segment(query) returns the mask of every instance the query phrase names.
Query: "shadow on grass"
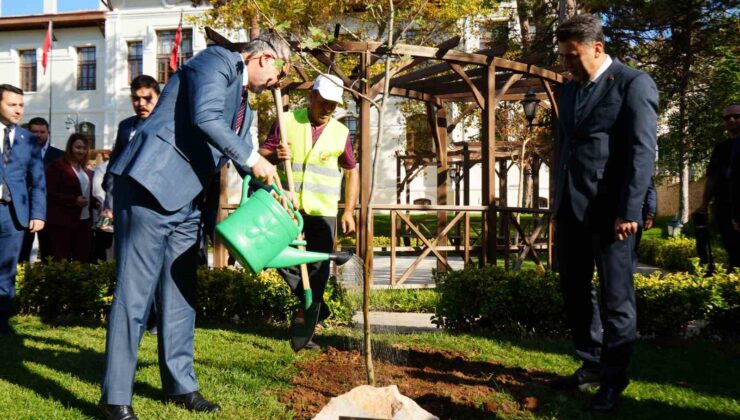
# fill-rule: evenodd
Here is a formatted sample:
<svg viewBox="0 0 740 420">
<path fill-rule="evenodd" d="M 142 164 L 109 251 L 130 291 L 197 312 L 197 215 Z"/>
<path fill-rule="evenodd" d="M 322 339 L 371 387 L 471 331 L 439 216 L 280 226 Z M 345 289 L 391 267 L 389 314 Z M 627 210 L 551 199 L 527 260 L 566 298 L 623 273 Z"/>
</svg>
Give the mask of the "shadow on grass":
<svg viewBox="0 0 740 420">
<path fill-rule="evenodd" d="M 78 410 L 86 416 L 98 417 L 97 403 L 81 399 L 72 392 L 71 387 L 58 379 L 45 374 L 32 371 L 28 364 L 39 365 L 63 375 L 70 375 L 81 381 L 99 385 L 104 369 L 104 354 L 79 345 L 74 342 L 36 335 L 32 333 L 20 333 L 4 339 L 0 349 L 0 379 L 34 392 L 40 397 L 56 401 L 63 406 Z M 157 400 L 163 400 L 160 391 L 145 383 L 137 382 L 135 386 L 135 393 Z M 53 349 L 38 349 L 39 345 L 57 347 Z M 139 363 L 141 367 L 151 366 L 151 363 Z"/>
</svg>

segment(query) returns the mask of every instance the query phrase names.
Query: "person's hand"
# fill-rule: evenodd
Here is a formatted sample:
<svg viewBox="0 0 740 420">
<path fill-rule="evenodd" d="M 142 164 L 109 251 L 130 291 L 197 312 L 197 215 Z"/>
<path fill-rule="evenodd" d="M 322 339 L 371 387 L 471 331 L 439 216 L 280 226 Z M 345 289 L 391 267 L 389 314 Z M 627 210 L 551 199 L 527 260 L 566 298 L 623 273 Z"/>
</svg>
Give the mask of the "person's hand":
<svg viewBox="0 0 740 420">
<path fill-rule="evenodd" d="M 618 217 L 615 222 L 614 228 L 615 236 L 615 240 L 621 241 L 627 238 L 627 237 L 636 233 L 639 225 L 635 222 L 622 219 Z"/>
<path fill-rule="evenodd" d="M 290 148 L 280 143 L 277 148 L 277 153 L 278 159 L 282 161 L 288 160 L 292 159 L 291 158 Z"/>
<path fill-rule="evenodd" d="M 35 233 L 42 230 L 43 229 L 45 225 L 45 221 L 37 219 L 31 219 L 29 223 L 29 232 L 31 233 Z"/>
<path fill-rule="evenodd" d="M 644 224 L 644 230 L 648 230 L 652 228 L 654 224 L 654 217 L 652 216 L 648 216 L 645 221 Z"/>
<path fill-rule="evenodd" d="M 102 209 L 100 213 L 101 215 L 110 219 L 113 220 L 113 213 L 112 209 Z"/>
<path fill-rule="evenodd" d="M 76 205 L 80 207 L 83 207 L 87 206 L 89 202 L 88 199 L 82 196 L 78 196 L 76 200 Z"/>
<path fill-rule="evenodd" d="M 352 212 L 344 212 L 341 219 L 342 227 L 343 234 L 347 235 L 354 232 L 356 228 L 354 216 Z"/>
<path fill-rule="evenodd" d="M 264 157 L 260 156 L 259 159 L 255 165 L 251 167 L 253 176 L 268 186 L 272 185 L 274 176 L 276 175 L 276 170 L 275 166 L 265 159 Z"/>
</svg>

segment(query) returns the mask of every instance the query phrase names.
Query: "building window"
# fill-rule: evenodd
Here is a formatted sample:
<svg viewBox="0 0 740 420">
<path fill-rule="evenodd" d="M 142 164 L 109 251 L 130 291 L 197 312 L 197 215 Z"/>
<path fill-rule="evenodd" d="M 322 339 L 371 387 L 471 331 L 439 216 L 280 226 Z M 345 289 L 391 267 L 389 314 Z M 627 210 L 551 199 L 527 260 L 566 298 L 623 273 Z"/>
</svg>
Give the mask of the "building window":
<svg viewBox="0 0 740 420">
<path fill-rule="evenodd" d="M 157 31 L 157 73 L 159 83 L 166 84 L 170 76 L 174 73 L 169 66 L 170 55 L 174 44 L 176 30 L 164 30 L 162 31 Z M 178 58 L 178 66 L 180 65 L 192 56 L 192 29 L 188 29 L 182 28 L 182 37 L 179 49 Z"/>
<path fill-rule="evenodd" d="M 20 61 L 20 84 L 22 89 L 26 92 L 32 92 L 37 90 L 37 69 L 36 50 L 25 50 L 19 51 Z"/>
<path fill-rule="evenodd" d="M 78 68 L 77 77 L 77 90 L 83 91 L 84 90 L 96 90 L 96 66 L 95 47 L 79 47 L 77 50 Z"/>
<path fill-rule="evenodd" d="M 135 78 L 143 73 L 143 47 L 141 41 L 133 41 L 128 43 L 128 59 L 129 81 L 129 85 L 134 78 Z"/>
</svg>

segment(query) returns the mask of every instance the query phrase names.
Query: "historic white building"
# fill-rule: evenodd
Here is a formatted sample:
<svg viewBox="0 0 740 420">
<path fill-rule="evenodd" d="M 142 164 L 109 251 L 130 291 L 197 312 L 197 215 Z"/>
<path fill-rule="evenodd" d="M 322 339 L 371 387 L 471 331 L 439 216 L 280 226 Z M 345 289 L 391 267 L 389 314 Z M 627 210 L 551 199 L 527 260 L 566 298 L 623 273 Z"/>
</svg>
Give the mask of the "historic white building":
<svg viewBox="0 0 740 420">
<path fill-rule="evenodd" d="M 98 9 L 57 13 L 56 0 L 44 0 L 44 14 L 25 16 L 0 16 L 0 82 L 20 86 L 26 93 L 26 121 L 37 115 L 51 121 L 51 143 L 62 149 L 69 135 L 77 128 L 94 139 L 94 149 L 112 149 L 119 121 L 132 115 L 129 85 L 131 79 L 141 73 L 151 75 L 164 84 L 169 76 L 168 63 L 175 31 L 181 18 L 198 15 L 207 10 L 207 6 L 192 6 L 203 2 L 184 0 L 109 0 L 99 3 Z M 385 141 L 380 156 L 375 203 L 395 203 L 396 179 L 395 149 L 406 140 L 406 121 L 394 105 L 387 110 Z M 207 47 L 203 29 L 184 19 L 180 56 L 183 61 Z M 436 195 L 436 169 L 432 167 L 410 184 L 411 200 L 427 198 L 434 202 Z M 465 18 L 463 40 L 459 48 L 472 51 L 481 47 L 481 37 L 475 19 Z M 501 17 L 496 19 L 499 29 L 516 32 L 518 26 L 511 20 L 516 8 L 516 2 L 504 2 L 500 8 Z M 46 74 L 42 68 L 42 49 L 49 21 L 53 22 L 54 41 Z M 510 205 L 516 202 L 519 186 L 519 169 L 515 165 L 509 172 L 507 194 Z M 450 137 L 450 141 L 461 141 L 475 131 L 458 127 Z M 548 197 L 547 168 L 540 175 L 540 196 Z M 480 187 L 473 183 L 471 190 L 471 204 L 480 204 Z M 480 179 L 481 165 L 473 168 L 472 179 Z M 451 204 L 454 194 L 451 188 L 448 200 Z M 244 33 L 238 41 L 244 41 Z"/>
</svg>

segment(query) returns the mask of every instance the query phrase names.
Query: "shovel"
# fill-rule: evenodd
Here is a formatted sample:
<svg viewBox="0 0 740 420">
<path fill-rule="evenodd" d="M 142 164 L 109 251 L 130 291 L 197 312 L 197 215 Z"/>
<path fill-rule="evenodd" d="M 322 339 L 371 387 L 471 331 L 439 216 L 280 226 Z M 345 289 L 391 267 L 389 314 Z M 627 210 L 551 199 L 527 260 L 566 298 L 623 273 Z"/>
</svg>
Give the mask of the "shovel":
<svg viewBox="0 0 740 420">
<path fill-rule="evenodd" d="M 301 279 L 304 290 L 304 307 L 296 312 L 291 320 L 290 332 L 292 349 L 297 352 L 304 348 L 313 337 L 319 316 L 321 304 L 313 301 L 312 291 L 310 284 L 308 270 L 306 264 L 300 264 Z M 282 94 L 280 88 L 276 87 L 274 90 L 274 95 L 277 111 L 277 116 L 282 145 L 288 147 L 283 110 Z M 288 189 L 291 193 L 295 192 L 292 170 L 292 166 L 290 161 L 285 161 L 284 164 L 288 185 Z M 306 250 L 301 245 L 300 250 Z M 302 234 L 298 240 L 303 239 Z"/>
</svg>

